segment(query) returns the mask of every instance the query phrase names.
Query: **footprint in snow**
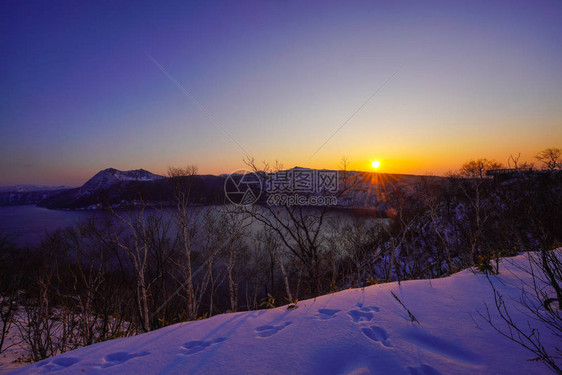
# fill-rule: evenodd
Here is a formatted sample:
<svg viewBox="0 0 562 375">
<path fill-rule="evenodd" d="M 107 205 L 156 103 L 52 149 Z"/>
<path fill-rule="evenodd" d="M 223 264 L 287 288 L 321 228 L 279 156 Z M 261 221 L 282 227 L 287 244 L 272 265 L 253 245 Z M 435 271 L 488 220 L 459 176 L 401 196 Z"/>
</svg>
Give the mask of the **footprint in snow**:
<svg viewBox="0 0 562 375">
<path fill-rule="evenodd" d="M 432 367 L 428 365 L 422 364 L 421 366 L 417 367 L 409 367 L 407 368 L 409 372 L 410 375 L 440 375 L 440 374 L 437 370 Z"/>
<path fill-rule="evenodd" d="M 392 345 L 389 341 L 389 336 L 387 332 L 381 327 L 375 325 L 368 328 L 363 328 L 362 330 L 363 334 L 373 341 L 380 342 L 383 346 L 388 347 L 392 347 Z"/>
<path fill-rule="evenodd" d="M 71 366 L 80 361 L 80 358 L 70 357 L 61 357 L 39 363 L 37 366 L 42 368 L 42 372 L 48 372 L 60 370 Z"/>
<path fill-rule="evenodd" d="M 352 310 L 347 313 L 351 318 L 352 318 L 353 322 L 357 323 L 362 322 L 362 321 L 367 322 L 372 320 L 374 316 L 373 313 L 359 310 Z"/>
<path fill-rule="evenodd" d="M 372 311 L 375 312 L 379 312 L 380 310 L 378 307 L 374 306 L 372 306 L 368 307 L 363 305 L 363 303 L 357 303 L 357 305 L 356 305 L 361 311 L 366 312 Z"/>
<path fill-rule="evenodd" d="M 336 317 L 336 314 L 341 310 L 333 309 L 319 309 L 318 312 L 319 313 L 315 315 L 316 318 L 320 320 L 324 320 L 334 318 Z"/>
<path fill-rule="evenodd" d="M 356 306 L 359 309 L 352 310 L 347 313 L 352 319 L 356 323 L 364 322 L 368 322 L 372 320 L 374 316 L 373 312 L 379 312 L 380 310 L 378 307 L 374 306 L 369 307 L 365 306 L 361 303 L 357 303 Z"/>
<path fill-rule="evenodd" d="M 220 337 L 213 340 L 207 341 L 190 341 L 186 343 L 182 346 L 183 352 L 183 354 L 188 355 L 190 355 L 201 351 L 208 347 L 217 343 L 223 342 L 227 340 L 227 338 L 225 337 Z"/>
<path fill-rule="evenodd" d="M 112 353 L 104 357 L 105 364 L 101 367 L 105 368 L 110 367 L 124 363 L 133 358 L 145 356 L 151 353 L 144 351 L 143 352 L 133 353 L 124 352 L 120 352 Z"/>
<path fill-rule="evenodd" d="M 293 323 L 289 321 L 282 324 L 276 326 L 270 325 L 266 325 L 258 327 L 255 330 L 257 334 L 257 336 L 262 337 L 268 337 L 273 335 L 280 331 L 289 325 Z"/>
</svg>

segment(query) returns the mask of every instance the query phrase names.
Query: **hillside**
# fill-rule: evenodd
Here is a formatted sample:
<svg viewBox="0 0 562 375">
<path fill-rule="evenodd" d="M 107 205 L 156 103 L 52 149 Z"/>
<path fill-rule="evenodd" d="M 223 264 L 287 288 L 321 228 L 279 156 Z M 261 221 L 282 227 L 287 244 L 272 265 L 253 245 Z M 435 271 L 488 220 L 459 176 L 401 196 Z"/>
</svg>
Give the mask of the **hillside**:
<svg viewBox="0 0 562 375">
<path fill-rule="evenodd" d="M 127 171 L 120 171 L 113 168 L 109 168 L 99 172 L 80 187 L 53 192 L 30 203 L 38 203 L 38 206 L 53 209 L 96 209 L 109 206 L 122 207 L 134 205 L 141 199 L 148 203 L 166 204 L 174 200 L 175 183 L 172 179 L 157 175 L 142 169 Z M 383 214 L 389 207 L 387 202 L 389 194 L 401 187 L 415 184 L 425 179 L 436 181 L 445 181 L 444 177 L 406 175 L 350 171 L 315 170 L 301 167 L 294 168 L 269 174 L 268 177 L 296 179 L 299 173 L 330 172 L 338 175 L 336 186 L 340 192 L 346 183 L 350 189 L 344 196 L 339 196 L 336 206 L 342 208 L 374 208 Z M 204 205 L 225 204 L 225 179 L 230 175 L 195 175 L 182 178 L 184 187 L 190 188 L 190 203 Z M 263 189 L 254 192 L 259 198 L 258 203 L 265 204 L 269 193 Z M 281 192 L 293 194 L 302 190 L 290 190 Z M 261 181 L 265 187 L 267 181 Z M 346 175 L 347 182 L 343 181 Z M 235 174 L 238 178 L 242 176 Z"/>
<path fill-rule="evenodd" d="M 142 170 L 121 171 L 110 168 L 99 172 L 80 187 L 68 190 L 56 195 L 51 196 L 39 202 L 38 206 L 54 209 L 95 209 L 110 206 L 128 206 L 133 205 L 141 199 L 148 203 L 165 203 L 173 200 L 174 194 L 174 184 L 170 179 Z M 192 186 L 191 199 L 193 203 L 202 204 L 213 204 L 222 203 L 224 199 L 223 184 L 223 179 L 215 176 L 199 175 L 184 178 L 188 180 L 184 184 Z"/>
<path fill-rule="evenodd" d="M 145 334 L 96 344 L 43 361 L 13 372 L 17 374 L 31 374 L 55 371 L 62 374 L 79 373 L 148 374 L 402 374 L 541 374 L 549 372 L 541 362 L 529 361 L 534 355 L 498 334 L 478 315 L 485 312 L 485 304 L 493 307 L 493 294 L 487 277 L 467 269 L 450 277 L 431 280 L 419 280 L 375 285 L 362 289 L 352 289 L 300 302 L 297 309 L 289 310 L 285 307 L 272 309 L 220 315 L 209 319 L 178 324 Z M 493 277 L 495 286 L 503 294 L 514 319 L 524 325 L 528 319 L 518 309 L 521 282 L 529 282 L 530 277 L 523 269 L 528 265 L 527 254 L 502 260 L 499 277 Z M 541 326 L 541 336 L 546 347 L 552 348 L 559 342 Z M 391 292 L 395 293 L 420 323 L 411 323 L 405 309 L 392 297 Z M 492 317 L 497 321 L 497 315 L 492 307 Z"/>
<path fill-rule="evenodd" d="M 32 204 L 36 204 L 43 200 L 71 189 L 70 187 L 64 186 L 51 186 L 29 185 L 16 185 L 12 186 L 0 186 L 0 206 L 28 205 Z"/>
</svg>

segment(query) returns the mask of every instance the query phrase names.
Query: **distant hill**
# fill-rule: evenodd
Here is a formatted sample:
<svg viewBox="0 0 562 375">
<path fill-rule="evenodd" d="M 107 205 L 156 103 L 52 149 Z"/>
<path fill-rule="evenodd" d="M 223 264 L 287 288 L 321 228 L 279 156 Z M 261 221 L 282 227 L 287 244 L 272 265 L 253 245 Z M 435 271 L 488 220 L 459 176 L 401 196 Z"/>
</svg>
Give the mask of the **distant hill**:
<svg viewBox="0 0 562 375">
<path fill-rule="evenodd" d="M 54 186 L 26 185 L 15 185 L 13 186 L 0 186 L 0 206 L 25 205 L 36 204 L 49 197 L 71 189 L 70 187 L 64 186 Z"/>
<path fill-rule="evenodd" d="M 99 172 L 80 187 L 64 191 L 58 194 L 50 196 L 40 202 L 38 206 L 55 209 L 94 209 L 112 206 L 118 206 L 122 207 L 134 205 L 142 201 L 148 204 L 165 203 L 173 201 L 174 191 L 174 182 L 170 179 L 142 169 L 126 171 L 121 171 L 113 168 L 109 168 Z M 198 204 L 218 204 L 223 203 L 224 197 L 222 187 L 224 179 L 220 177 L 199 175 L 200 176 L 183 177 L 185 184 L 192 185 L 191 202 Z"/>
<path fill-rule="evenodd" d="M 49 191 L 57 191 L 69 189 L 73 187 L 63 186 L 64 185 L 58 186 L 49 186 L 37 185 L 19 184 L 21 185 L 5 186 L 0 186 L 0 193 L 7 193 L 5 192 L 12 193 L 16 192 L 19 193 L 26 192 Z"/>
<path fill-rule="evenodd" d="M 61 190 L 35 199 L 39 206 L 54 209 L 95 209 L 107 207 L 124 207 L 138 205 L 141 201 L 149 205 L 162 205 L 173 204 L 175 187 L 178 182 L 189 188 L 189 200 L 191 204 L 204 205 L 223 204 L 227 202 L 224 190 L 229 175 L 201 175 L 170 178 L 154 174 L 142 169 L 125 171 L 109 168 L 97 173 L 81 187 Z M 350 171 L 319 170 L 297 167 L 271 174 L 277 182 L 292 179 L 296 186 L 297 180 L 302 183 L 304 178 L 312 178 L 317 184 L 321 175 L 337 175 L 337 190 L 347 186 L 350 191 L 344 196 L 338 196 L 336 207 L 374 210 L 384 216 L 389 207 L 389 194 L 405 186 L 412 185 L 426 178 L 445 180 L 441 177 L 431 177 Z M 315 191 L 311 193 L 295 188 L 280 192 L 285 194 L 316 195 L 337 195 L 335 191 Z M 262 187 L 263 191 L 252 192 L 260 198 L 257 203 L 265 205 L 270 193 L 265 183 Z M 240 179 L 243 175 L 233 175 Z"/>
<path fill-rule="evenodd" d="M 99 172 L 84 184 L 79 190 L 84 194 L 94 192 L 101 189 L 106 189 L 112 186 L 123 182 L 136 181 L 156 181 L 164 178 L 163 176 L 157 175 L 143 169 L 125 171 L 121 171 L 113 168 L 109 168 Z"/>
</svg>

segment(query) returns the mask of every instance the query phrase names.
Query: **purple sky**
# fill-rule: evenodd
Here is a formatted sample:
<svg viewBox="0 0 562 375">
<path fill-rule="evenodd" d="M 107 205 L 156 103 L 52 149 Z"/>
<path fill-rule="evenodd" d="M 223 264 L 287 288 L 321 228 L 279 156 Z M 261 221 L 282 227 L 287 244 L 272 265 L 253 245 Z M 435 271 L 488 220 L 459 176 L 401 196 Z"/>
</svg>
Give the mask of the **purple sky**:
<svg viewBox="0 0 562 375">
<path fill-rule="evenodd" d="M 345 154 L 353 169 L 366 170 L 373 159 L 381 160 L 381 172 L 442 174 L 470 158 L 485 157 L 504 162 L 512 152 L 531 162 L 535 153 L 547 147 L 562 147 L 562 2 L 556 1 L 454 1 L 230 2 L 195 2 L 159 3 L 3 1 L 0 6 L 0 186 L 21 183 L 78 185 L 103 168 L 133 169 L 140 168 L 164 174 L 168 166 L 197 165 L 201 173 L 227 173 L 243 167 L 244 154 L 225 132 L 259 161 L 281 161 L 286 167 L 303 166 L 334 169 Z M 395 72 L 395 76 L 312 158 L 312 154 Z M 148 57 L 153 56 L 190 94 L 186 96 Z"/>
</svg>

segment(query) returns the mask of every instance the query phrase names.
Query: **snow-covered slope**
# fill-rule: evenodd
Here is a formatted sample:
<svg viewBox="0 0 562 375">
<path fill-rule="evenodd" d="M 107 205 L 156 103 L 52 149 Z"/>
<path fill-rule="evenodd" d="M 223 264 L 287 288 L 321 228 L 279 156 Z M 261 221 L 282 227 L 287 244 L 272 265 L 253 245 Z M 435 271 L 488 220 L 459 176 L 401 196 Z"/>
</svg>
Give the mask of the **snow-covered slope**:
<svg viewBox="0 0 562 375">
<path fill-rule="evenodd" d="M 86 182 L 81 188 L 82 192 L 92 192 L 101 189 L 105 189 L 119 182 L 128 181 L 151 181 L 163 178 L 163 177 L 152 173 L 143 169 L 125 171 L 121 171 L 113 168 L 109 168 L 99 172 Z"/>
<path fill-rule="evenodd" d="M 285 307 L 273 309 L 221 315 L 205 320 L 174 325 L 142 335 L 96 344 L 31 365 L 15 372 L 28 374 L 55 371 L 59 373 L 164 374 L 439 374 L 540 374 L 549 372 L 542 363 L 528 361 L 534 356 L 523 348 L 499 335 L 477 313 L 485 311 L 485 302 L 492 306 L 492 290 L 485 276 L 466 270 L 447 278 L 375 285 L 367 288 L 348 290 L 300 302 L 297 309 L 289 310 Z M 521 282 L 530 278 L 520 267 L 527 264 L 525 255 L 503 260 L 500 267 L 501 276 L 493 282 L 505 297 L 514 318 L 522 323 L 527 321 L 524 315 L 517 311 Z M 421 324 L 411 323 L 405 310 L 391 295 L 393 290 Z M 543 345 L 551 348 L 557 341 L 542 328 Z"/>
<path fill-rule="evenodd" d="M 121 171 L 113 168 L 109 168 L 99 172 L 91 178 L 82 186 L 74 189 L 71 189 L 47 198 L 37 204 L 42 207 L 58 209 L 82 209 L 88 207 L 97 208 L 103 204 L 113 203 L 114 204 L 123 201 L 130 201 L 132 195 L 138 200 L 140 189 L 144 186 L 165 178 L 142 169 L 125 171 Z"/>
</svg>

